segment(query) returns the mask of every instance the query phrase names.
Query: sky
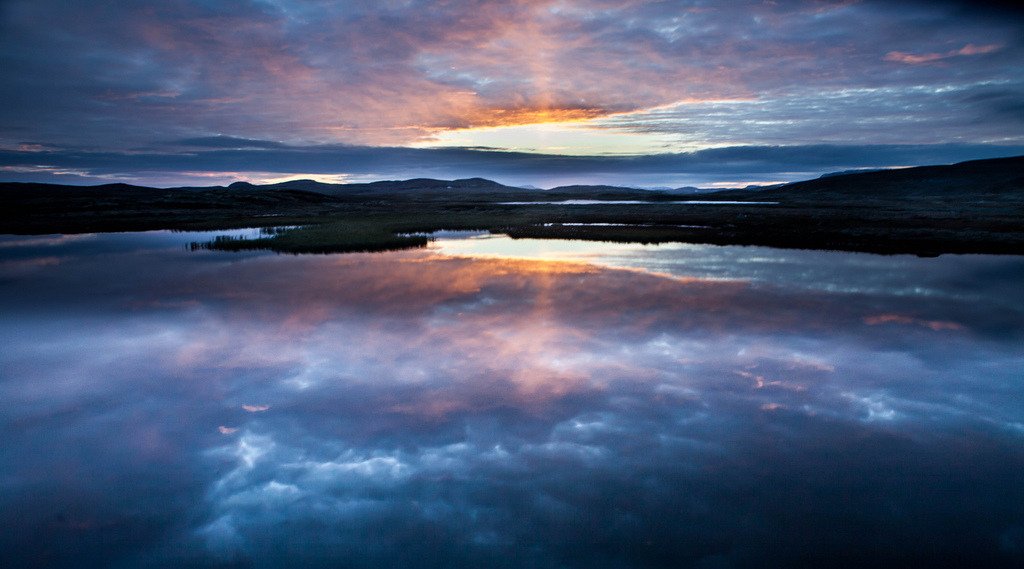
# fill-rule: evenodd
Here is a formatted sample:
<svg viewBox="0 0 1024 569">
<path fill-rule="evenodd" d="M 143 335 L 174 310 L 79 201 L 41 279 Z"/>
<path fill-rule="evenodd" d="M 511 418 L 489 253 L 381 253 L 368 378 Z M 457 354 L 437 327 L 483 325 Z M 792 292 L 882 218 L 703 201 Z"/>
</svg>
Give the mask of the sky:
<svg viewBox="0 0 1024 569">
<path fill-rule="evenodd" d="M 807 0 L 664 1 L 556 0 L 480 1 L 166 0 L 112 1 L 4 0 L 0 2 L 0 180 L 89 184 L 114 181 L 158 185 L 215 185 L 235 181 L 270 182 L 304 178 L 338 182 L 419 177 L 449 178 L 485 177 L 510 184 L 546 187 L 569 183 L 608 183 L 643 187 L 728 186 L 802 179 L 833 171 L 939 163 L 1024 154 L 1024 11 L 1007 2 Z"/>
</svg>

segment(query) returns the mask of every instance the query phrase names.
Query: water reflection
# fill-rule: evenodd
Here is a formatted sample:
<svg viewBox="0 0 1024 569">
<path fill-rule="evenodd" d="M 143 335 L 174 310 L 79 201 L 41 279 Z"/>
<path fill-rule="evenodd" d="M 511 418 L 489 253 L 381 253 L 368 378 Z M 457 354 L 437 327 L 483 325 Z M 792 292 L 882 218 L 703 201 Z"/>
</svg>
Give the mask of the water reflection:
<svg viewBox="0 0 1024 569">
<path fill-rule="evenodd" d="M 499 202 L 500 205 L 527 205 L 531 206 L 540 205 L 613 205 L 662 205 L 669 204 L 692 205 L 778 205 L 780 202 L 770 201 L 736 201 L 714 200 L 691 200 L 669 201 L 623 200 L 606 200 L 573 199 L 558 201 L 523 201 Z"/>
<path fill-rule="evenodd" d="M 311 565 L 336 566 L 734 566 L 907 565 L 1013 566 L 1024 560 L 1024 308 L 1014 291 L 1024 276 L 1024 259 L 1008 257 L 913 258 L 694 246 L 649 247 L 483 238 L 437 242 L 427 251 L 302 257 L 185 251 L 195 235 L 156 233 L 63 238 L 5 238 L 0 243 L 0 303 L 4 311 L 0 417 L 2 485 L 0 555 L 7 566 Z"/>
</svg>

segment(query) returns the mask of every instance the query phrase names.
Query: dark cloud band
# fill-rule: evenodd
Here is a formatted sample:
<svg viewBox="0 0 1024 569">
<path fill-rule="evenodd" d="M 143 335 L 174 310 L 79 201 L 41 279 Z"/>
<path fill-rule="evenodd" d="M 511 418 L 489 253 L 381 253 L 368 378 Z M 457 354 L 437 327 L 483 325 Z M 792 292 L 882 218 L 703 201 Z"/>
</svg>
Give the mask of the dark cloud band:
<svg viewBox="0 0 1024 569">
<path fill-rule="evenodd" d="M 494 178 L 507 183 L 532 184 L 570 180 L 597 181 L 608 180 L 627 185 L 653 185 L 677 180 L 710 183 L 722 180 L 791 179 L 846 169 L 932 164 L 1024 154 L 1024 146 L 965 145 L 875 145 L 853 146 L 831 145 L 722 147 L 686 153 L 630 156 L 573 156 L 532 154 L 464 148 L 425 149 L 331 145 L 309 146 L 288 146 L 266 141 L 222 138 L 214 139 L 184 140 L 156 151 L 124 153 L 45 149 L 0 152 L 0 170 L 10 179 L 88 183 L 103 179 L 164 180 L 170 184 L 220 183 L 248 173 L 290 175 L 346 175 L 355 177 L 388 178 L 436 177 L 449 178 L 476 176 Z"/>
</svg>

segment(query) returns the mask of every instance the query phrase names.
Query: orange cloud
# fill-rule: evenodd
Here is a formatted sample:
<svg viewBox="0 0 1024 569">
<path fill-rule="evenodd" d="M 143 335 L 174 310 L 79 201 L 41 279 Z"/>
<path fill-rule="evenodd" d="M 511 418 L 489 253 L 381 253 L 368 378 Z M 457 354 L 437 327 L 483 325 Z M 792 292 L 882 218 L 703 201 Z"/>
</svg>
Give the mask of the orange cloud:
<svg viewBox="0 0 1024 569">
<path fill-rule="evenodd" d="M 513 126 L 532 124 L 557 123 L 582 121 L 609 115 L 611 111 L 598 108 L 493 108 L 480 110 L 476 116 L 467 117 L 468 127 Z"/>
</svg>

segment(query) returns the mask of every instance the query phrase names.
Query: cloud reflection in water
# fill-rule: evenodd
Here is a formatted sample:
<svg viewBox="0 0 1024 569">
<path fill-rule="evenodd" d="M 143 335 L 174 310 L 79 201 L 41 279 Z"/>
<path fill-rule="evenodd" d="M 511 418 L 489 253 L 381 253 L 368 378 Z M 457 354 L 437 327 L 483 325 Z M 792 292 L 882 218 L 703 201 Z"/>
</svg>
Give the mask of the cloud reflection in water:
<svg viewBox="0 0 1024 569">
<path fill-rule="evenodd" d="M 1004 294 L 1024 273 L 1020 258 L 954 257 L 927 259 L 713 247 L 611 248 L 568 262 L 443 250 L 325 256 L 228 255 L 183 250 L 192 236 L 149 234 L 3 247 L 3 259 L 60 258 L 27 272 L 1 265 L 3 378 L 0 388 L 3 488 L 0 500 L 3 557 L 18 566 L 284 565 L 337 566 L 797 566 L 926 563 L 1011 566 L 1024 556 L 1023 306 Z"/>
</svg>

